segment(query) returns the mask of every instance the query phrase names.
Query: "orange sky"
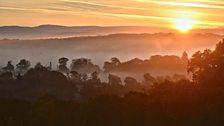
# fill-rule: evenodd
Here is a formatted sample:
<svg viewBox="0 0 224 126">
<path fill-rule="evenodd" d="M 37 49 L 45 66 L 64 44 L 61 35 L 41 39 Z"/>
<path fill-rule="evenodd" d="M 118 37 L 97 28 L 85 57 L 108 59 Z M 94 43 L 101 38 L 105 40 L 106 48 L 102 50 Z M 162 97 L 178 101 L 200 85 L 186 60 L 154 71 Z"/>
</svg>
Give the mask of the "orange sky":
<svg viewBox="0 0 224 126">
<path fill-rule="evenodd" d="M 171 1 L 163 0 L 0 0 L 0 25 L 18 25 L 33 26 L 43 24 L 75 25 L 89 25 L 112 26 L 124 26 L 132 25 L 139 26 L 150 26 L 169 27 L 174 28 L 177 24 L 177 20 L 181 19 L 188 20 L 192 22 L 193 27 L 207 28 L 212 27 L 220 27 L 224 26 L 224 18 L 223 14 L 224 10 L 224 2 L 221 0 L 169 0 Z"/>
</svg>

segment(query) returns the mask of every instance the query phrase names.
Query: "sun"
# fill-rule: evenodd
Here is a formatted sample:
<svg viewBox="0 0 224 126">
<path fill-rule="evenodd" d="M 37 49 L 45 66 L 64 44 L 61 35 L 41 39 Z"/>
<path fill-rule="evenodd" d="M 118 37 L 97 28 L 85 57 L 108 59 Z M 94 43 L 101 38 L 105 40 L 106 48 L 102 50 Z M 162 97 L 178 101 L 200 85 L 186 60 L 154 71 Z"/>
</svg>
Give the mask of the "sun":
<svg viewBox="0 0 224 126">
<path fill-rule="evenodd" d="M 181 32 L 185 32 L 183 33 L 187 32 L 193 28 L 194 22 L 193 20 L 185 18 L 177 18 L 179 19 L 175 19 L 173 20 L 175 24 L 176 29 L 180 31 Z"/>
</svg>

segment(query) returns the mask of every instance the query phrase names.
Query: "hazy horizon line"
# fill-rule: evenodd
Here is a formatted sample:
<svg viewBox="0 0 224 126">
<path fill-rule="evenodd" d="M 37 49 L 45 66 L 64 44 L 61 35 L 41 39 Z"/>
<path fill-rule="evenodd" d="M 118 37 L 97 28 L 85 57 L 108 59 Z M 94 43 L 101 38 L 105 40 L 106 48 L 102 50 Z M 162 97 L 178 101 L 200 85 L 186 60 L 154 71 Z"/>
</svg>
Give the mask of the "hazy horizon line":
<svg viewBox="0 0 224 126">
<path fill-rule="evenodd" d="M 0 27 L 21 27 L 34 28 L 42 26 L 54 26 L 69 27 L 103 27 L 107 28 L 112 27 L 142 27 L 151 28 L 166 29 L 177 31 L 178 30 L 173 28 L 167 27 L 152 26 L 142 25 L 71 25 L 55 24 L 47 24 L 31 25 L 17 25 L 13 24 L 11 25 L 0 25 Z M 195 28 L 191 29 L 191 31 L 201 29 L 224 29 L 224 27 L 220 26 L 218 27 L 202 28 Z"/>
</svg>

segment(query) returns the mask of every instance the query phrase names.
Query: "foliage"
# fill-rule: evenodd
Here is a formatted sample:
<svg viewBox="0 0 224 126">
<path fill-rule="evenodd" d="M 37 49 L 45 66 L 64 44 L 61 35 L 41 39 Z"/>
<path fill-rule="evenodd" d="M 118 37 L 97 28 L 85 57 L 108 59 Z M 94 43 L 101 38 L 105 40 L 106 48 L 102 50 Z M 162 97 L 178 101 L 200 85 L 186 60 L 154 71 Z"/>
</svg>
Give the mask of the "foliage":
<svg viewBox="0 0 224 126">
<path fill-rule="evenodd" d="M 170 79 L 170 77 L 160 78 L 156 78 L 148 73 L 143 75 L 144 81 L 139 83 L 134 77 L 126 77 L 123 84 L 121 79 L 118 75 L 109 74 L 108 78 L 109 83 L 103 82 L 99 79 L 99 74 L 96 70 L 90 74 L 90 78 L 87 74 L 80 73 L 76 71 L 67 69 L 66 72 L 59 67 L 59 71 L 54 71 L 50 70 L 39 63 L 33 68 L 28 69 L 30 66 L 30 61 L 23 59 L 17 65 L 18 70 L 27 72 L 15 75 L 12 69 L 11 62 L 8 63 L 4 72 L 0 74 L 0 125 L 5 126 L 23 125 L 28 126 L 74 126 L 72 125 L 82 126 L 151 126 L 220 126 L 224 124 L 224 108 L 224 87 L 223 83 L 224 73 L 224 40 L 216 45 L 215 51 L 208 50 L 196 52 L 189 61 L 187 70 L 193 76 L 192 81 L 177 74 L 173 76 L 176 79 Z M 68 59 L 62 57 L 59 61 L 59 65 L 66 67 Z M 121 64 L 117 58 L 110 60 L 115 66 Z M 187 55 L 184 53 L 182 59 L 188 60 Z M 157 56 L 152 59 L 156 60 L 162 57 Z"/>
</svg>

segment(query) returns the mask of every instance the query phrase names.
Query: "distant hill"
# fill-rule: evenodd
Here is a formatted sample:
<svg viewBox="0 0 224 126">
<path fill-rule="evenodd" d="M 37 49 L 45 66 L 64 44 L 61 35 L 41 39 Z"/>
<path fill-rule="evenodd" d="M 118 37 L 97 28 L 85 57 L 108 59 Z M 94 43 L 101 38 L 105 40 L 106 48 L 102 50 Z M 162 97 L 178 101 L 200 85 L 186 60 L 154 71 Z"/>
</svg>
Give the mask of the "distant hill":
<svg viewBox="0 0 224 126">
<path fill-rule="evenodd" d="M 110 34 L 123 33 L 154 33 L 162 31 L 165 32 L 172 32 L 174 31 L 169 29 L 163 28 L 146 27 L 132 26 L 113 26 L 109 27 L 93 26 L 69 26 L 49 25 L 39 25 L 41 26 L 32 27 L 12 26 L 4 26 L 0 27 L 0 39 L 5 39 L 3 38 L 12 39 L 34 39 L 53 38 L 64 38 L 68 37 L 87 36 L 106 35 Z"/>
<path fill-rule="evenodd" d="M 146 33 L 150 34 L 157 33 L 177 33 L 177 31 L 175 30 L 170 29 L 166 28 L 150 27 L 138 26 L 112 26 L 108 27 L 96 26 L 70 26 L 50 25 L 41 25 L 39 26 L 33 27 L 13 26 L 1 26 L 0 29 L 0 39 L 6 39 L 4 38 L 11 39 L 37 39 L 58 38 L 66 38 L 71 37 L 88 36 L 92 36 L 105 35 L 123 33 L 130 34 L 130 33 L 134 34 Z M 215 34 L 224 35 L 224 29 L 222 28 L 215 28 L 213 29 L 196 29 L 191 31 L 191 33 L 210 33 Z"/>
</svg>

